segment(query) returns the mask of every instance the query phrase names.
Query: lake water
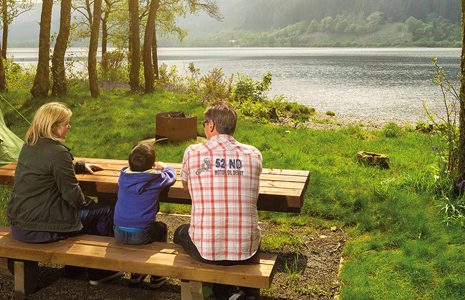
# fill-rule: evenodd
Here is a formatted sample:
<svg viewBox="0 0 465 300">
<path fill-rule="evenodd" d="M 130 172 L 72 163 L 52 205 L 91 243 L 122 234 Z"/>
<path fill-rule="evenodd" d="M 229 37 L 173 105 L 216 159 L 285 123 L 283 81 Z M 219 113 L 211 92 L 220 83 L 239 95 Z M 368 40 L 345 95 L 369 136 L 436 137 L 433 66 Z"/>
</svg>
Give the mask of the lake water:
<svg viewBox="0 0 465 300">
<path fill-rule="evenodd" d="M 216 67 L 221 67 L 226 75 L 241 73 L 260 80 L 266 72 L 271 72 L 273 76 L 272 87 L 270 96 L 284 94 L 290 100 L 314 107 L 321 112 L 332 111 L 338 113 L 359 116 L 380 118 L 390 120 L 405 120 L 413 122 L 426 119 L 421 101 L 425 101 L 432 110 L 438 112 L 442 111 L 442 99 L 440 89 L 431 82 L 436 72 L 431 58 L 438 57 L 440 65 L 446 69 L 449 75 L 458 85 L 457 76 L 460 70 L 460 49 L 442 48 L 159 48 L 159 61 L 168 65 L 176 65 L 180 73 L 187 74 L 188 65 L 192 62 L 204 73 Z M 34 62 L 37 58 L 37 49 L 11 49 L 16 61 Z M 87 51 L 75 48 L 71 51 L 76 56 L 85 56 Z"/>
</svg>

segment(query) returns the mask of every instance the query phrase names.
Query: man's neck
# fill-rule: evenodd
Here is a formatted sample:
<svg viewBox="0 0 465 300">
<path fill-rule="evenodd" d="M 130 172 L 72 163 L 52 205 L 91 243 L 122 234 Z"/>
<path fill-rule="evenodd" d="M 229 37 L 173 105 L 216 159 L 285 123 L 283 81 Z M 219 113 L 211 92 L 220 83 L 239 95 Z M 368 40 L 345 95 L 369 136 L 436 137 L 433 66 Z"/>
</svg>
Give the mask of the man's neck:
<svg viewBox="0 0 465 300">
<path fill-rule="evenodd" d="M 210 139 L 216 138 L 221 135 L 226 136 L 233 136 L 229 134 L 222 134 L 217 132 L 215 133 L 213 135 L 213 133 L 207 137 L 207 140 L 212 140 Z"/>
</svg>

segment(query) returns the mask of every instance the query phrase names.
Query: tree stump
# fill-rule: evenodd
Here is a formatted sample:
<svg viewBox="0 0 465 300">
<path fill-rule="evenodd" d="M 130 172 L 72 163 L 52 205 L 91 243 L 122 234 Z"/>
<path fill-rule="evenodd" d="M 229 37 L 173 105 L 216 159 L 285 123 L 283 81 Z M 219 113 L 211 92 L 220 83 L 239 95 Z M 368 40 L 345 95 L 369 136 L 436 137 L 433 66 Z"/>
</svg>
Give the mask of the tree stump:
<svg viewBox="0 0 465 300">
<path fill-rule="evenodd" d="M 360 163 L 371 166 L 377 166 L 384 169 L 388 169 L 390 168 L 389 163 L 389 158 L 387 155 L 374 153 L 374 152 L 359 151 L 357 154 L 357 161 Z"/>
</svg>

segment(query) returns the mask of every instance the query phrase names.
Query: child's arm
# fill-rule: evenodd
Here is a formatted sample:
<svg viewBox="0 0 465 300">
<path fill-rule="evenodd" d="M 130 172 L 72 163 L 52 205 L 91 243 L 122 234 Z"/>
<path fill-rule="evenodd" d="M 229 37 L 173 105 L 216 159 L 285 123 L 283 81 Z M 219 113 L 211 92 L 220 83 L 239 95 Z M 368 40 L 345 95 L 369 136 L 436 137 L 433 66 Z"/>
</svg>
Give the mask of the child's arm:
<svg viewBox="0 0 465 300">
<path fill-rule="evenodd" d="M 155 169 L 161 171 L 160 175 L 161 175 L 162 180 L 161 185 L 163 187 L 168 187 L 174 184 L 176 180 L 176 171 L 172 167 L 166 166 L 164 163 L 160 162 L 156 162 L 158 163 L 155 163 Z"/>
</svg>

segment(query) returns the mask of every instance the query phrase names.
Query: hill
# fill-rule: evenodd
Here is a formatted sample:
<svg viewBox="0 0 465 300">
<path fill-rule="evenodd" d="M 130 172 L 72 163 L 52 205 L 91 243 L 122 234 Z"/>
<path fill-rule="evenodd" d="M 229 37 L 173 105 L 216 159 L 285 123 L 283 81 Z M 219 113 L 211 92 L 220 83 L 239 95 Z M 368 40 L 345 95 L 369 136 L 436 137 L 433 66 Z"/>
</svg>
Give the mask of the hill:
<svg viewBox="0 0 465 300">
<path fill-rule="evenodd" d="M 390 1 L 376 0 L 290 0 L 286 1 L 270 0 L 216 0 L 224 18 L 222 22 L 213 19 L 202 13 L 178 19 L 178 23 L 189 32 L 185 41 L 180 42 L 174 37 L 160 37 L 159 46 L 289 46 L 294 47 L 317 46 L 444 46 L 455 47 L 460 46 L 460 0 L 394 0 Z M 36 4 L 34 9 L 21 15 L 10 25 L 9 47 L 37 47 L 38 43 L 40 12 L 40 5 Z M 58 32 L 59 14 L 59 6 L 55 4 L 52 20 L 52 32 Z"/>
</svg>

